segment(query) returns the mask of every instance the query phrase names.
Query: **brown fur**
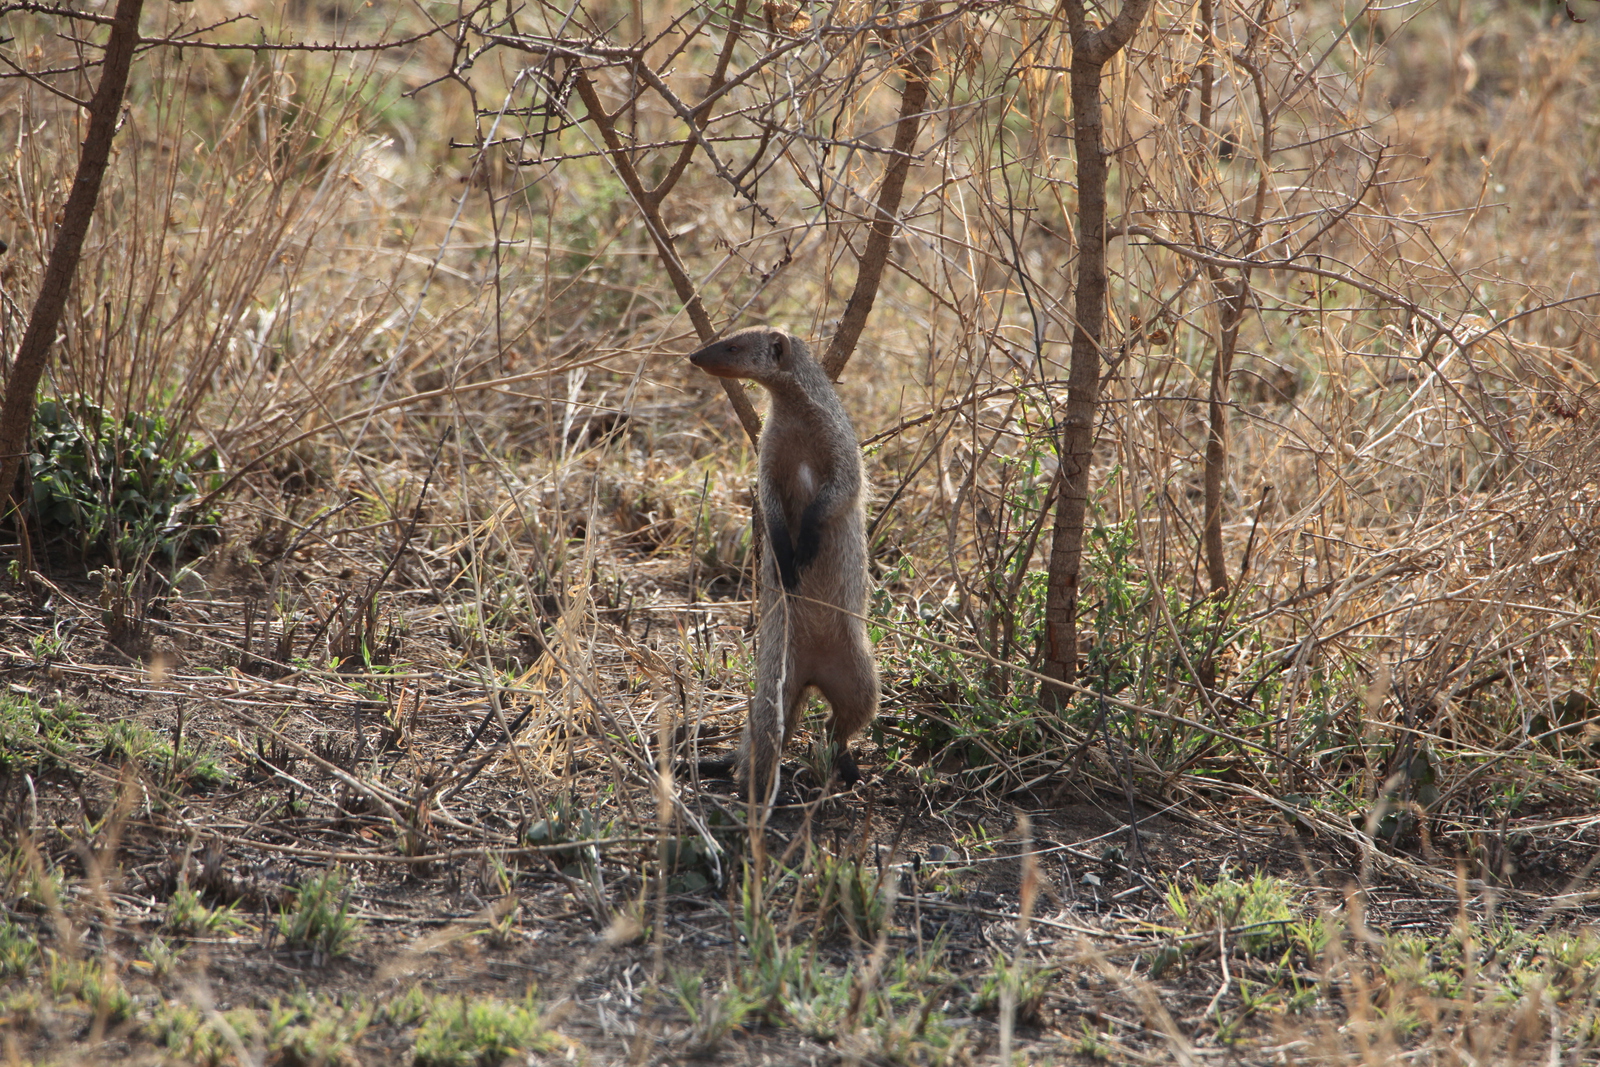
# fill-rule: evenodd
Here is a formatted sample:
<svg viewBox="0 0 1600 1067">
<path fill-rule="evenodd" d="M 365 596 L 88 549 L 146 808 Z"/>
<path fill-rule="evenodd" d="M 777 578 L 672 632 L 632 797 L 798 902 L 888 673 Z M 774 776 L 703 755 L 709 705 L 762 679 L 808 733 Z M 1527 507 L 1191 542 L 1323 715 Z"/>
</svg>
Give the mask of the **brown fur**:
<svg viewBox="0 0 1600 1067">
<path fill-rule="evenodd" d="M 809 687 L 818 689 L 830 705 L 829 736 L 838 746 L 840 774 L 854 781 L 855 767 L 847 742 L 875 716 L 879 699 L 879 680 L 863 617 L 867 600 L 867 548 L 862 500 L 863 466 L 856 435 L 830 380 L 802 340 L 769 327 L 743 329 L 690 355 L 693 364 L 713 375 L 754 380 L 772 396 L 759 447 L 759 503 L 766 540 L 758 581 L 759 625 L 756 684 L 737 761 L 750 798 L 764 809 L 777 796 L 779 755 L 797 727 Z"/>
</svg>

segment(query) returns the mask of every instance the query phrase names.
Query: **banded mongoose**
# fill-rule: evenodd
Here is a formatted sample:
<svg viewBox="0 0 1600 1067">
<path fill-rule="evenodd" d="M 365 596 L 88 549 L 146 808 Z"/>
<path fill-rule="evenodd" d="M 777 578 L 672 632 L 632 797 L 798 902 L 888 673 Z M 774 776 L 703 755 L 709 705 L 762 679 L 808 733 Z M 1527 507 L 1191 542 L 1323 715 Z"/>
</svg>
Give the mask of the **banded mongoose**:
<svg viewBox="0 0 1600 1067">
<path fill-rule="evenodd" d="M 752 803 L 766 811 L 777 797 L 780 752 L 797 727 L 809 686 L 819 690 L 832 708 L 827 731 L 837 750 L 836 770 L 851 785 L 860 777 L 847 742 L 875 716 L 879 700 L 879 680 L 864 620 L 868 593 L 867 552 L 862 496 L 864 479 L 861 453 L 853 427 L 828 377 L 802 340 L 770 327 L 755 327 L 738 331 L 691 354 L 691 363 L 714 376 L 754 380 L 772 399 L 759 442 L 758 507 L 766 541 L 758 576 L 758 636 L 756 684 L 738 755 L 739 776 Z"/>
</svg>

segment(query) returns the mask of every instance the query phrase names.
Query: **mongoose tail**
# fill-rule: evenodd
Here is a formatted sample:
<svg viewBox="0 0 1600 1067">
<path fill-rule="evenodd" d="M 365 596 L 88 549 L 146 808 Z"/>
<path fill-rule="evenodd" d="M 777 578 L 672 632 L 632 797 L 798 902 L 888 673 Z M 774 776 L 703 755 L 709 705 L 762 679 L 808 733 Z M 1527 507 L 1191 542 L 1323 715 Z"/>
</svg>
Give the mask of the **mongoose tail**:
<svg viewBox="0 0 1600 1067">
<path fill-rule="evenodd" d="M 797 728 L 808 688 L 818 688 L 831 707 L 828 735 L 838 748 L 837 773 L 850 784 L 860 778 L 847 742 L 876 715 L 880 686 L 864 619 L 868 585 L 861 454 L 854 430 L 828 377 L 802 340 L 766 326 L 736 332 L 691 354 L 691 363 L 712 375 L 751 380 L 764 387 L 772 399 L 759 447 L 759 510 L 767 541 L 758 581 L 759 625 L 756 684 L 738 758 L 747 792 L 756 804 L 769 807 L 778 792 L 778 765 L 783 746 Z"/>
</svg>

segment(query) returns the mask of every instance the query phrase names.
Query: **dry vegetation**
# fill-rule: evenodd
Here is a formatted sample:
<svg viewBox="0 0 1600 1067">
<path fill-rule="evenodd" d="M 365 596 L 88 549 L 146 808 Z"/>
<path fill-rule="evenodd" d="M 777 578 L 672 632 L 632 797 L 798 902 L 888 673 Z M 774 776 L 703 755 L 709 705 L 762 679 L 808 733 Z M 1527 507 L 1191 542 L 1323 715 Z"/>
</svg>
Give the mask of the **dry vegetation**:
<svg viewBox="0 0 1600 1067">
<path fill-rule="evenodd" d="M 1049 5 L 543 5 L 195 4 L 147 10 L 122 131 L 43 396 L 32 519 L 13 536 L 0 627 L 0 1051 L 12 1062 L 348 1063 L 655 1062 L 1580 1063 L 1600 1045 L 1597 566 L 1600 543 L 1600 171 L 1600 36 L 1554 4 L 1159 3 L 1105 81 L 1112 165 L 1109 317 L 1076 701 L 1041 712 L 1039 636 L 1073 293 L 1075 197 L 1065 27 Z M 851 300 L 908 82 L 922 71 L 929 89 L 885 275 L 840 389 L 867 446 L 884 712 L 863 752 L 867 783 L 826 797 L 812 756 L 791 749 L 795 803 L 752 843 L 731 786 L 691 775 L 692 757 L 729 751 L 750 681 L 753 449 L 728 399 L 678 358 L 709 330 L 771 320 L 826 344 Z M 7 3 L 0 88 L 0 349 L 14 353 L 77 157 L 89 29 Z M 349 50 L 180 48 L 177 41 L 407 43 Z"/>
</svg>

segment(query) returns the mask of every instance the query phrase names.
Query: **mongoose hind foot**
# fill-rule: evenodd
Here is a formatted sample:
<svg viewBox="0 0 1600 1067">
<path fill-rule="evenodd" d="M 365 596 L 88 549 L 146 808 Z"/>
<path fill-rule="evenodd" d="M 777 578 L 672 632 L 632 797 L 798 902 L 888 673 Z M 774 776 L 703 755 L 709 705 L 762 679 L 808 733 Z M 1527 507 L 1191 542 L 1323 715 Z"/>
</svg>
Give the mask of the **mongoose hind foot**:
<svg viewBox="0 0 1600 1067">
<path fill-rule="evenodd" d="M 862 780 L 863 776 L 854 756 L 848 748 L 841 748 L 835 760 L 834 774 L 837 779 L 847 788 L 852 788 Z"/>
<path fill-rule="evenodd" d="M 703 759 L 690 763 L 686 762 L 678 765 L 677 772 L 680 776 L 687 774 L 692 766 L 694 775 L 704 778 L 734 780 L 736 771 L 736 761 L 733 756 Z"/>
</svg>

